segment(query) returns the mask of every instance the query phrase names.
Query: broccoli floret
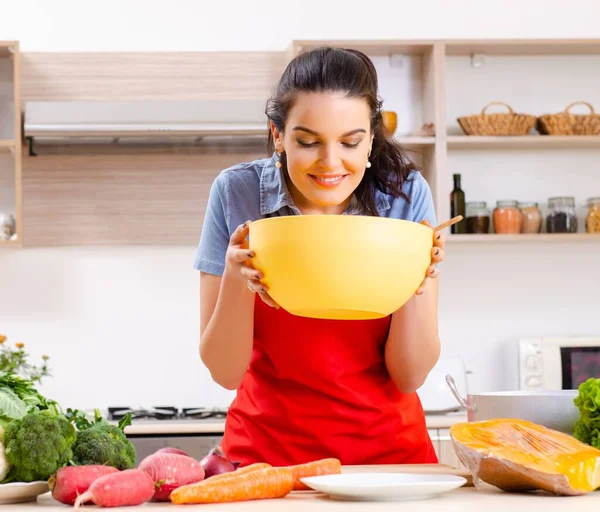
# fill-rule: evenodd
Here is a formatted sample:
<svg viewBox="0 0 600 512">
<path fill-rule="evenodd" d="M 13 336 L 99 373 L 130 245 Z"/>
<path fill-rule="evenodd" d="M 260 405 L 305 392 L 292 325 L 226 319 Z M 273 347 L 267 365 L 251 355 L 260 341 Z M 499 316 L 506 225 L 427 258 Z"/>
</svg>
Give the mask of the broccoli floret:
<svg viewBox="0 0 600 512">
<path fill-rule="evenodd" d="M 60 468 L 68 464 L 72 457 L 72 446 L 76 438 L 75 430 L 71 423 L 62 415 L 52 410 L 44 410 L 31 412 L 22 418 L 9 423 L 4 432 L 4 441 L 6 456 L 8 460 L 13 466 L 8 475 L 6 481 L 16 481 L 27 482 L 39 480 L 46 480 Z"/>
<path fill-rule="evenodd" d="M 73 463 L 77 465 L 90 465 L 94 464 L 107 465 L 114 467 L 120 470 L 135 468 L 136 451 L 134 446 L 121 430 L 117 426 L 109 424 L 105 422 L 100 422 L 87 429 L 78 432 L 77 436 L 73 449 Z"/>
</svg>

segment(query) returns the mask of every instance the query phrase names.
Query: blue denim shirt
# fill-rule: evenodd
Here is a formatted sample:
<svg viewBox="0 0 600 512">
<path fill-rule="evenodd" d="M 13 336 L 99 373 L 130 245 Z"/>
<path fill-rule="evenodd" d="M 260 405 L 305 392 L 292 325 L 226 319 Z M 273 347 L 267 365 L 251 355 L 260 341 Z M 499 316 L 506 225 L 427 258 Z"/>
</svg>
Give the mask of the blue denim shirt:
<svg viewBox="0 0 600 512">
<path fill-rule="evenodd" d="M 302 214 L 293 202 L 285 181 L 283 171 L 275 166 L 276 156 L 239 164 L 222 171 L 212 184 L 200 240 L 193 267 L 200 271 L 219 276 L 223 274 L 225 266 L 225 256 L 231 235 L 239 225 L 248 220 L 254 221 L 268 217 Z M 437 224 L 431 191 L 428 184 L 419 171 L 412 171 L 407 181 L 403 183 L 403 190 L 410 200 L 392 196 L 376 190 L 376 206 L 380 216 L 419 222 L 427 219 L 433 227 Z M 344 214 L 360 214 L 357 202 L 354 197 Z"/>
</svg>

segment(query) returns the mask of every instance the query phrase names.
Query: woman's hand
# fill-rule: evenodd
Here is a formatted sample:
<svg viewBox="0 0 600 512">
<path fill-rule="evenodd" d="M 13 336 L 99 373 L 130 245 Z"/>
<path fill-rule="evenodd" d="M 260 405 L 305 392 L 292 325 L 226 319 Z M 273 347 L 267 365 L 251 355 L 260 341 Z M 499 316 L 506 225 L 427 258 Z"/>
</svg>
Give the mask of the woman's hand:
<svg viewBox="0 0 600 512">
<path fill-rule="evenodd" d="M 434 232 L 434 240 L 431 252 L 431 265 L 428 267 L 426 275 L 423 281 L 417 290 L 415 295 L 422 295 L 424 291 L 424 287 L 428 279 L 437 278 L 440 273 L 440 269 L 436 268 L 436 264 L 444 260 L 445 254 L 444 248 L 445 246 L 445 238 L 441 231 Z M 420 223 L 430 227 L 431 227 L 430 223 L 425 220 Z"/>
<path fill-rule="evenodd" d="M 277 309 L 280 307 L 268 294 L 268 287 L 259 281 L 265 277 L 261 272 L 253 268 L 251 262 L 255 255 L 249 248 L 248 242 L 246 238 L 249 232 L 250 221 L 246 221 L 243 225 L 238 226 L 231 236 L 229 246 L 226 253 L 225 271 L 230 275 L 235 278 L 245 279 L 247 286 L 251 292 L 258 293 L 261 299 L 268 305 Z"/>
</svg>

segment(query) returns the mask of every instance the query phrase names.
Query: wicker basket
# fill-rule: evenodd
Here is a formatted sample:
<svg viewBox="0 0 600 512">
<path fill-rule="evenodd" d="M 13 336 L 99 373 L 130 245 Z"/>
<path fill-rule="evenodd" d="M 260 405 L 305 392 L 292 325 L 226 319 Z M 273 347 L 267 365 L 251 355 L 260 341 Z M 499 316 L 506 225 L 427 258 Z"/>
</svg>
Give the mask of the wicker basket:
<svg viewBox="0 0 600 512">
<path fill-rule="evenodd" d="M 600 115 L 596 114 L 593 107 L 587 102 L 580 101 L 570 104 L 563 112 L 556 114 L 548 114 L 540 116 L 537 123 L 537 129 L 541 134 L 550 135 L 600 135 Z M 586 115 L 578 114 L 572 114 L 569 112 L 572 107 L 581 104 L 585 105 L 590 109 L 591 113 Z"/>
<path fill-rule="evenodd" d="M 531 115 L 515 113 L 511 107 L 504 103 L 500 102 L 492 102 L 485 106 L 479 115 L 475 115 L 460 117 L 457 120 L 463 131 L 468 135 L 507 136 L 514 136 L 527 135 L 535 125 L 537 118 Z M 486 114 L 486 110 L 492 105 L 501 105 L 506 107 L 510 113 L 500 113 Z"/>
</svg>

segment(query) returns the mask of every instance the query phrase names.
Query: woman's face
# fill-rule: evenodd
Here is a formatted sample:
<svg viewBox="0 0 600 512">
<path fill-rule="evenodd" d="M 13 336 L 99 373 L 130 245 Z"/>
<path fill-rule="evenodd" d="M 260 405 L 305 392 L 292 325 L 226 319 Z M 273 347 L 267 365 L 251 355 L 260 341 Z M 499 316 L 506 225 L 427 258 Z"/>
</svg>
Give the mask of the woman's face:
<svg viewBox="0 0 600 512">
<path fill-rule="evenodd" d="M 304 93 L 298 95 L 294 104 L 289 113 L 283 134 L 272 128 L 277 152 L 285 151 L 289 178 L 288 185 L 293 201 L 303 213 L 314 213 L 339 214 L 344 211 L 364 175 L 372 143 L 372 137 L 370 127 L 370 112 L 367 102 L 360 98 L 348 98 L 341 94 L 329 93 Z"/>
</svg>

